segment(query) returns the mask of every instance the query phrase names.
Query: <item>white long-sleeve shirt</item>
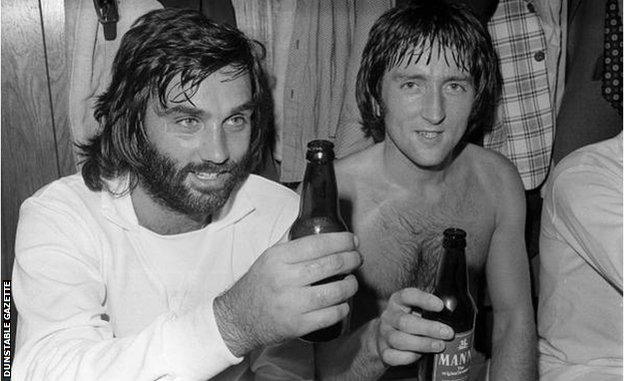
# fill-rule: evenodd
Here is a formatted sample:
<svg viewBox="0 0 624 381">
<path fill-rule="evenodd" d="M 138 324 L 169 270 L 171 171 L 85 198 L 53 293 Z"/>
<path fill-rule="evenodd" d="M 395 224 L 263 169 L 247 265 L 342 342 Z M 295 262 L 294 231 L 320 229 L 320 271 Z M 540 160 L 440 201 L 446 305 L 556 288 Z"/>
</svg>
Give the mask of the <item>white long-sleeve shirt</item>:
<svg viewBox="0 0 624 381">
<path fill-rule="evenodd" d="M 563 160 L 555 169 L 545 188 L 540 243 L 540 288 L 538 314 L 540 380 L 602 380 L 622 380 L 622 226 L 622 134 L 616 137 L 575 151 Z"/>
<path fill-rule="evenodd" d="M 116 197 L 106 192 L 93 192 L 87 189 L 79 174 L 52 182 L 22 204 L 16 242 L 16 256 L 13 274 L 13 293 L 19 316 L 13 380 L 153 380 L 162 379 L 205 380 L 214 377 L 226 380 L 247 379 L 253 371 L 270 379 L 312 379 L 313 361 L 311 348 L 298 341 L 252 353 L 243 359 L 234 357 L 224 343 L 217 328 L 212 308 L 213 299 L 232 285 L 266 249 L 280 240 L 296 217 L 298 198 L 295 193 L 275 183 L 252 175 L 236 195 L 229 212 L 202 229 L 182 237 L 154 235 L 140 227 L 129 196 Z M 169 271 L 176 265 L 179 271 Z"/>
</svg>

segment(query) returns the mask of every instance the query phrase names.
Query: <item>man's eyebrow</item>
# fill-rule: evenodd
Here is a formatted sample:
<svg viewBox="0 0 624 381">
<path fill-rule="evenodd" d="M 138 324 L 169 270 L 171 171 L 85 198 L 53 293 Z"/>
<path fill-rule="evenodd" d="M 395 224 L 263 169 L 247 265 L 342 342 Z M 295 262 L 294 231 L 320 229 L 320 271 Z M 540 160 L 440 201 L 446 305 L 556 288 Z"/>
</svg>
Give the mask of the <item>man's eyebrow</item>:
<svg viewBox="0 0 624 381">
<path fill-rule="evenodd" d="M 423 80 L 426 78 L 425 75 L 419 74 L 412 74 L 402 73 L 398 72 L 400 73 L 393 73 L 391 77 L 392 77 L 392 79 L 396 81 L 397 80 L 401 81 L 404 80 Z"/>
<path fill-rule="evenodd" d="M 199 117 L 200 116 L 204 116 L 205 112 L 201 110 L 196 108 L 183 105 L 176 105 L 171 107 L 161 108 L 157 110 L 157 114 L 167 116 L 174 114 L 181 114 Z"/>
<path fill-rule="evenodd" d="M 473 82 L 471 76 L 467 74 L 465 75 L 452 75 L 444 78 L 446 82 L 466 82 L 471 83 Z"/>
<path fill-rule="evenodd" d="M 200 117 L 205 116 L 207 113 L 199 108 L 191 107 L 184 105 L 176 105 L 171 107 L 161 108 L 156 110 L 157 114 L 163 116 L 168 116 L 178 114 Z M 234 107 L 230 112 L 230 114 L 234 114 L 249 110 L 255 108 L 257 102 L 251 100 L 241 105 Z"/>
<path fill-rule="evenodd" d="M 396 73 L 392 73 L 392 79 L 396 81 L 411 80 L 424 80 L 428 77 L 423 74 L 416 74 Z M 444 82 L 453 82 L 451 81 L 472 83 L 472 79 L 470 75 L 466 74 L 461 74 L 459 75 L 454 75 L 446 76 L 442 78 Z"/>
<path fill-rule="evenodd" d="M 241 105 L 234 108 L 230 111 L 230 114 L 234 114 L 239 113 L 245 111 L 252 110 L 257 106 L 257 102 L 253 100 L 250 100 Z"/>
</svg>

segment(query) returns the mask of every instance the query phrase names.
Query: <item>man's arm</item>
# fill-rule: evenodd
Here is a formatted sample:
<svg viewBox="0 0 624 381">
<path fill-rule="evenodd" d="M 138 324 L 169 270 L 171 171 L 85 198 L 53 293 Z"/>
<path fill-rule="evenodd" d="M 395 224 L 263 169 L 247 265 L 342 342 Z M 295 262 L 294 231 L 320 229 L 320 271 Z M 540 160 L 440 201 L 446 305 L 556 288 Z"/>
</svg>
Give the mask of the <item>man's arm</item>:
<svg viewBox="0 0 624 381">
<path fill-rule="evenodd" d="M 316 344 L 316 362 L 317 374 L 321 380 L 352 380 L 362 381 L 379 379 L 389 367 L 407 365 L 419 360 L 423 354 L 441 352 L 445 347 L 444 341 L 453 338 L 453 330 L 444 324 L 434 321 L 424 319 L 417 313 L 411 312 L 416 309 L 440 312 L 444 305 L 438 297 L 415 288 L 407 288 L 396 292 L 391 296 L 386 308 L 379 318 L 374 319 L 350 334 L 327 343 Z"/>
<path fill-rule="evenodd" d="M 513 165 L 505 160 L 501 162 L 501 188 L 498 194 L 495 231 L 492 237 L 486 267 L 486 275 L 493 311 L 492 356 L 490 370 L 490 380 L 536 380 L 536 356 L 535 351 L 536 337 L 531 296 L 528 260 L 524 239 L 525 213 L 525 203 L 522 183 Z"/>
<path fill-rule="evenodd" d="M 221 336 L 232 353 L 236 356 L 242 356 L 256 348 L 281 342 L 285 340 L 302 336 L 316 330 L 330 326 L 347 316 L 349 308 L 346 302 L 357 290 L 357 282 L 355 276 L 350 274 L 361 264 L 361 257 L 354 249 L 353 235 L 349 233 L 328 233 L 304 237 L 272 247 L 257 259 L 247 273 L 228 290 L 216 298 L 214 304 L 215 315 Z M 338 274 L 349 274 L 343 279 L 329 283 L 312 285 L 322 280 Z"/>
<path fill-rule="evenodd" d="M 327 343 L 315 343 L 315 361 L 317 377 L 322 380 L 332 380 L 359 381 L 376 380 L 380 378 L 386 370 L 388 366 L 382 362 L 377 349 L 377 333 L 380 319 L 376 318 L 346 335 Z"/>
<path fill-rule="evenodd" d="M 86 242 L 96 245 L 98 238 L 86 231 L 79 217 L 67 210 L 54 210 L 42 205 L 27 204 L 22 210 L 17 240 L 13 290 L 19 314 L 18 343 L 13 375 L 16 380 L 146 379 L 153 380 L 169 377 L 208 379 L 241 361 L 240 357 L 259 347 L 293 338 L 334 323 L 341 318 L 337 313 L 346 314 L 346 305 L 335 306 L 354 294 L 358 286 L 352 275 L 340 282 L 310 287 L 305 282 L 311 283 L 342 272 L 352 272 L 362 261 L 354 251 L 351 233 L 339 233 L 310 237 L 269 248 L 234 286 L 215 300 L 207 300 L 184 315 L 164 313 L 134 335 L 116 339 L 109 319 L 104 319 L 107 283 L 118 274 L 103 274 L 105 266 Z"/>
</svg>

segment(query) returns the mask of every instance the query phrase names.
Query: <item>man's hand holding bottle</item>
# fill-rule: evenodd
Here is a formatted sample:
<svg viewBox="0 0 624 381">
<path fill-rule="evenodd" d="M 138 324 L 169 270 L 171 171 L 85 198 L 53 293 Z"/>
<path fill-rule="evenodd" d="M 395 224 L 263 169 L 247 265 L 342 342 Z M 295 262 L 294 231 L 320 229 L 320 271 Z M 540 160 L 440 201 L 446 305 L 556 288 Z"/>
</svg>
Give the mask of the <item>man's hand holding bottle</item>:
<svg viewBox="0 0 624 381">
<path fill-rule="evenodd" d="M 248 272 L 227 291 L 215 299 L 213 306 L 218 327 L 227 346 L 235 356 L 240 357 L 258 347 L 272 344 L 299 337 L 316 330 L 330 326 L 346 317 L 349 311 L 348 300 L 357 292 L 358 284 L 354 275 L 348 275 L 342 280 L 312 286 L 312 284 L 339 274 L 350 274 L 362 264 L 361 256 L 356 250 L 353 233 L 343 232 L 308 236 L 276 245 L 268 249 L 257 259 Z"/>
</svg>

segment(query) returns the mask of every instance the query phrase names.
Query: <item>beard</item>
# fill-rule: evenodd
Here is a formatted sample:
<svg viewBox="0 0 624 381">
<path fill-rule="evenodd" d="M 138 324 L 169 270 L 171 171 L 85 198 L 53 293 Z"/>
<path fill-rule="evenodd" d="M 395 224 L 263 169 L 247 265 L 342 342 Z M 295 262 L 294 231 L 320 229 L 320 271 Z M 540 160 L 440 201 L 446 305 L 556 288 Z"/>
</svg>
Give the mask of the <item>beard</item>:
<svg viewBox="0 0 624 381">
<path fill-rule="evenodd" d="M 142 170 L 138 175 L 139 183 L 153 200 L 169 209 L 189 216 L 195 219 L 204 219 L 213 215 L 223 207 L 230 197 L 235 188 L 247 178 L 250 172 L 251 164 L 251 156 L 249 152 L 238 162 L 229 160 L 223 164 L 215 164 L 210 162 L 198 163 L 190 163 L 181 168 L 176 161 L 160 153 L 152 144 L 148 143 L 143 152 L 143 162 Z M 186 180 L 196 172 L 215 173 L 226 177 L 219 188 L 204 189 L 196 188 L 186 184 Z"/>
</svg>

